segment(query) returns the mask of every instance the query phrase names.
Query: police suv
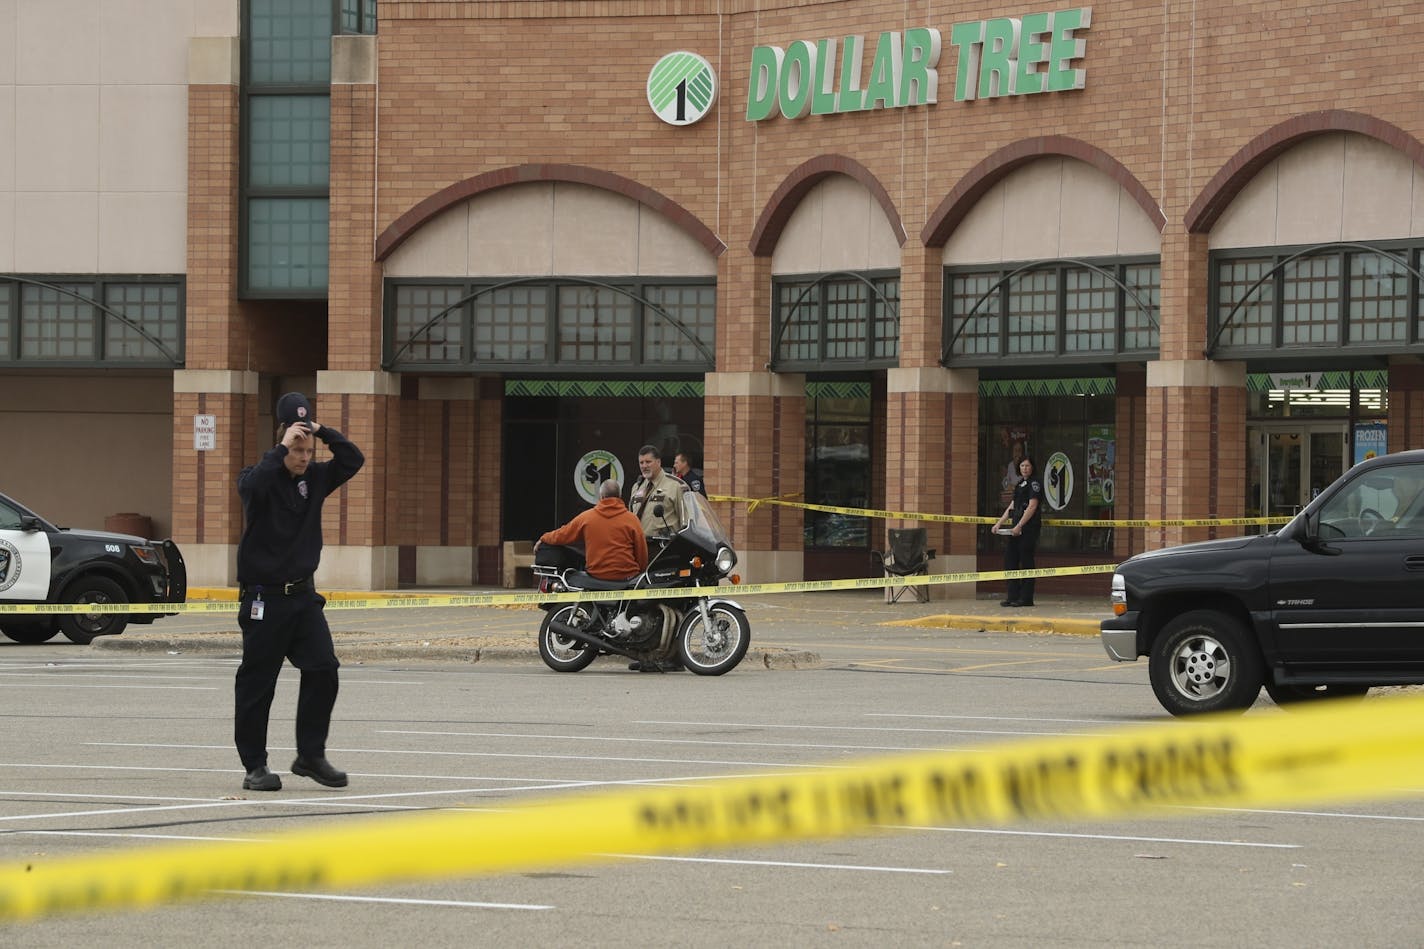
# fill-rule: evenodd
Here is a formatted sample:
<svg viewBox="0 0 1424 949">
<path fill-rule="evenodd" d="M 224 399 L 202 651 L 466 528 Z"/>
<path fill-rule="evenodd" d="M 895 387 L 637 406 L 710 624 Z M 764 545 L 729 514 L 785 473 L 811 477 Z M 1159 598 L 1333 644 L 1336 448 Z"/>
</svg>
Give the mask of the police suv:
<svg viewBox="0 0 1424 949">
<path fill-rule="evenodd" d="M 96 636 L 120 634 L 129 623 L 150 624 L 162 613 L 80 613 L 44 614 L 9 612 L 5 608 L 8 604 L 149 603 L 182 603 L 186 596 L 186 569 L 179 549 L 171 540 L 155 541 L 132 535 L 57 527 L 7 496 L 0 494 L 0 632 L 17 643 L 44 643 L 60 631 L 75 644 L 89 644 Z"/>
</svg>

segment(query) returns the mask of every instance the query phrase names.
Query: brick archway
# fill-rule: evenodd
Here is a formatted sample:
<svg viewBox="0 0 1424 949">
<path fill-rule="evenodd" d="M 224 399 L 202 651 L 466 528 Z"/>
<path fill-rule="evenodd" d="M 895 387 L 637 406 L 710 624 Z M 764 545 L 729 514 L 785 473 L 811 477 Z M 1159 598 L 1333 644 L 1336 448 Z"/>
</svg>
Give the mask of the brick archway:
<svg viewBox="0 0 1424 949">
<path fill-rule="evenodd" d="M 659 213 L 691 237 L 714 256 L 720 256 L 727 247 L 716 234 L 689 211 L 664 195 L 644 185 L 610 172 L 579 165 L 530 163 L 480 174 L 448 186 L 423 200 L 402 214 L 379 235 L 375 247 L 375 261 L 382 261 L 431 219 L 455 205 L 479 195 L 513 185 L 540 182 L 564 182 L 584 184 L 626 196 Z"/>
<path fill-rule="evenodd" d="M 1424 167 L 1424 144 L 1406 132 L 1389 123 L 1364 114 L 1345 110 L 1323 110 L 1294 117 L 1272 127 L 1249 142 L 1220 169 L 1187 211 L 1184 221 L 1188 233 L 1208 233 L 1224 211 L 1241 191 L 1267 164 L 1304 139 L 1332 132 L 1352 132 L 1375 139 L 1404 153 L 1417 165 Z"/>
<path fill-rule="evenodd" d="M 863 165 L 853 159 L 838 155 L 827 155 L 808 160 L 792 171 L 767 201 L 749 242 L 749 249 L 754 256 L 770 256 L 793 213 L 813 187 L 827 177 L 837 174 L 848 176 L 866 187 L 875 198 L 885 215 L 900 246 L 904 245 L 906 236 L 901 217 L 890 196 L 878 179 Z"/>
<path fill-rule="evenodd" d="M 1093 166 L 1123 187 L 1141 208 L 1160 233 L 1165 225 L 1165 216 L 1155 199 L 1127 168 L 1107 153 L 1085 142 L 1065 136 L 1043 136 L 1017 142 L 1001 149 L 980 162 L 964 176 L 929 217 L 921 235 L 925 247 L 943 246 L 978 200 L 1013 170 L 1038 159 L 1059 156 L 1073 158 Z"/>
</svg>

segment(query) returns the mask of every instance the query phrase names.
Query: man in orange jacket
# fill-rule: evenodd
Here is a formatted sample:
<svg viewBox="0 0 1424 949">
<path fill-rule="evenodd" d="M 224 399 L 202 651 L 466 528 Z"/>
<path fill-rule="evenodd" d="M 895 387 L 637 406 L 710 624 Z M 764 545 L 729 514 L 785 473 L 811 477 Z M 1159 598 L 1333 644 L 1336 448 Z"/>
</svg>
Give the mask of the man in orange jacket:
<svg viewBox="0 0 1424 949">
<path fill-rule="evenodd" d="M 621 498 L 621 487 L 615 479 L 602 481 L 599 490 L 599 500 L 596 506 L 579 514 L 564 526 L 541 535 L 534 550 L 543 544 L 564 545 L 583 539 L 585 547 L 586 572 L 600 580 L 628 580 L 644 571 L 648 562 L 648 549 L 641 522 L 628 508 Z"/>
</svg>

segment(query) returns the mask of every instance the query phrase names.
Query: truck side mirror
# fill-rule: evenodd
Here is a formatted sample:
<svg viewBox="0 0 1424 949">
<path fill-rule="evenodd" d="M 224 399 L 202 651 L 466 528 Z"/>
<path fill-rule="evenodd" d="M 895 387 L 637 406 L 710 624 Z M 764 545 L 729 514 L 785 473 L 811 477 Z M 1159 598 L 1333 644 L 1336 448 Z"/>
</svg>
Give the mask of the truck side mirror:
<svg viewBox="0 0 1424 949">
<path fill-rule="evenodd" d="M 1299 521 L 1300 527 L 1294 536 L 1303 548 L 1311 552 L 1329 556 L 1337 556 L 1342 553 L 1341 549 L 1330 545 L 1324 542 L 1320 535 L 1319 508 L 1303 514 Z"/>
</svg>

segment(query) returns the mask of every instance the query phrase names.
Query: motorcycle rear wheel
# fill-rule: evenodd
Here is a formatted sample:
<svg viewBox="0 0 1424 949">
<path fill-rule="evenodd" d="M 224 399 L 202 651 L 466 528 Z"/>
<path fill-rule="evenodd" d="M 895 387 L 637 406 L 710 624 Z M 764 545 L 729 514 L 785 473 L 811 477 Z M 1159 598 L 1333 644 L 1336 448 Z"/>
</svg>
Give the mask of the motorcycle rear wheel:
<svg viewBox="0 0 1424 949">
<path fill-rule="evenodd" d="M 550 626 L 555 619 L 564 624 L 581 630 L 589 626 L 592 615 L 587 608 L 579 604 L 564 604 L 547 613 L 541 624 L 538 643 L 541 658 L 549 668 L 559 672 L 578 672 L 590 665 L 598 656 L 598 649 L 572 637 L 560 634 Z"/>
<path fill-rule="evenodd" d="M 750 626 L 744 611 L 725 604 L 708 607 L 710 629 L 704 626 L 701 611 L 695 607 L 689 609 L 678 629 L 678 654 L 685 668 L 699 675 L 710 676 L 722 675 L 736 667 L 744 657 L 750 644 Z"/>
</svg>

